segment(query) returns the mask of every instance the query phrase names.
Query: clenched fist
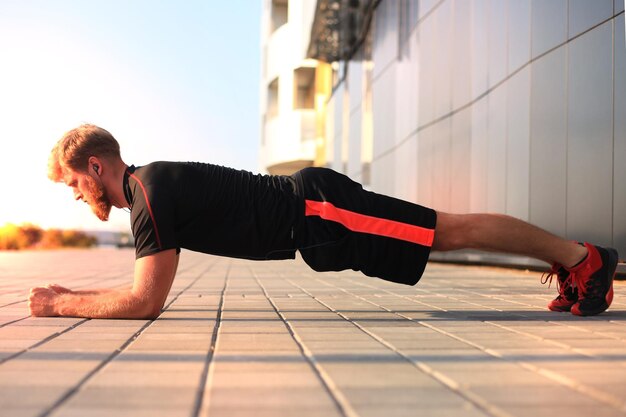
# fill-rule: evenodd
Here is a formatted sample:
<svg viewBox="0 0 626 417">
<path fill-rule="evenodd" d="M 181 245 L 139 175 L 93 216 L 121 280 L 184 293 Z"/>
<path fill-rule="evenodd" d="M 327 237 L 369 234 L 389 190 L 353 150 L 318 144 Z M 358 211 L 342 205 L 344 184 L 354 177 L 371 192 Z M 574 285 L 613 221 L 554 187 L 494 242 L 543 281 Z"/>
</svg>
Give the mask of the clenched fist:
<svg viewBox="0 0 626 417">
<path fill-rule="evenodd" d="M 55 301 L 59 295 L 71 291 L 66 288 L 54 285 L 49 285 L 45 287 L 35 287 L 30 290 L 29 303 L 29 308 L 31 315 L 36 316 L 43 317 L 58 316 L 54 309 Z"/>
</svg>

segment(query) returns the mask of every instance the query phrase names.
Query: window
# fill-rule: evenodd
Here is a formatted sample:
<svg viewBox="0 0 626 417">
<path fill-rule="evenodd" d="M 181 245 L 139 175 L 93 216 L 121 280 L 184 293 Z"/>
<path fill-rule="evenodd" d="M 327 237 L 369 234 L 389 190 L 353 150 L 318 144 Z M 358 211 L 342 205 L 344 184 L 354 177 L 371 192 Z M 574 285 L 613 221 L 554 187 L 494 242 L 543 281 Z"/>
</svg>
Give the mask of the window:
<svg viewBox="0 0 626 417">
<path fill-rule="evenodd" d="M 294 109 L 314 109 L 315 85 L 315 68 L 301 67 L 294 70 Z"/>
<path fill-rule="evenodd" d="M 280 27 L 288 22 L 288 0 L 272 0 L 271 5 L 271 31 L 272 33 Z"/>
<path fill-rule="evenodd" d="M 276 78 L 272 81 L 271 81 L 268 87 L 267 98 L 267 111 L 266 109 L 267 118 L 270 119 L 278 116 L 279 111 L 278 102 L 278 78 Z"/>
</svg>

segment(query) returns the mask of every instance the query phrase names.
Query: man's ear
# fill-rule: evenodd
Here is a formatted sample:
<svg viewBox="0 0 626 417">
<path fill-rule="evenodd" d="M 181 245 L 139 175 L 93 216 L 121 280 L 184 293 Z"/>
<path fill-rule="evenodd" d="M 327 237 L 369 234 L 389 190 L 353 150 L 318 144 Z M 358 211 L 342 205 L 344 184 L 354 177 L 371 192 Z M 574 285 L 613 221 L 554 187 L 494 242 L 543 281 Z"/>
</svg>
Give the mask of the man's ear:
<svg viewBox="0 0 626 417">
<path fill-rule="evenodd" d="M 88 160 L 88 168 L 87 166 L 88 171 L 92 170 L 96 175 L 100 176 L 102 173 L 102 165 L 97 157 L 93 156 L 90 156 Z"/>
</svg>

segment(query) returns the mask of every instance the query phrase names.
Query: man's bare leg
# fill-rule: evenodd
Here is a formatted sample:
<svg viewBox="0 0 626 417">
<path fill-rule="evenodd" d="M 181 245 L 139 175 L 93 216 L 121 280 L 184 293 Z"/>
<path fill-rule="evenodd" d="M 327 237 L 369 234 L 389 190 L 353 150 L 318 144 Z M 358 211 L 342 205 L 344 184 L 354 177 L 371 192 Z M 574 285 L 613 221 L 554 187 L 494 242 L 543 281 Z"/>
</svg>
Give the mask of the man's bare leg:
<svg viewBox="0 0 626 417">
<path fill-rule="evenodd" d="M 451 214 L 437 211 L 437 222 L 432 249 L 442 251 L 465 249 L 474 249 L 527 256 L 542 260 L 550 264 L 557 263 L 569 268 L 581 261 L 587 254 L 587 248 L 574 242 L 563 239 L 533 225 L 509 216 L 497 214 Z"/>
</svg>

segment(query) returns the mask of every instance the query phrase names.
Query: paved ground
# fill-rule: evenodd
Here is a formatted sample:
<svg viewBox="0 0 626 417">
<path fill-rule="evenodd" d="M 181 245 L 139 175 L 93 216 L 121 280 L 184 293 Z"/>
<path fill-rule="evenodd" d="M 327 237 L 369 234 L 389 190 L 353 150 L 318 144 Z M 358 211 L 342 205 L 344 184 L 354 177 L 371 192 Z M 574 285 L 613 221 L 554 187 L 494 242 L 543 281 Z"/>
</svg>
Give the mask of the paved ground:
<svg viewBox="0 0 626 417">
<path fill-rule="evenodd" d="M 156 321 L 29 318 L 25 301 L 28 287 L 52 281 L 72 288 L 115 287 L 131 282 L 133 259 L 132 251 L 98 250 L 48 252 L 0 253 L 0 416 L 151 416 L 299 416 L 385 416 L 609 416 L 626 415 L 626 282 L 616 283 L 616 301 L 608 313 L 585 319 L 545 311 L 545 304 L 556 293 L 539 284 L 540 274 L 501 269 L 431 264 L 418 286 L 409 288 L 351 273 L 316 274 L 298 261 L 255 263 L 183 253 L 179 272 L 164 312 Z"/>
</svg>

